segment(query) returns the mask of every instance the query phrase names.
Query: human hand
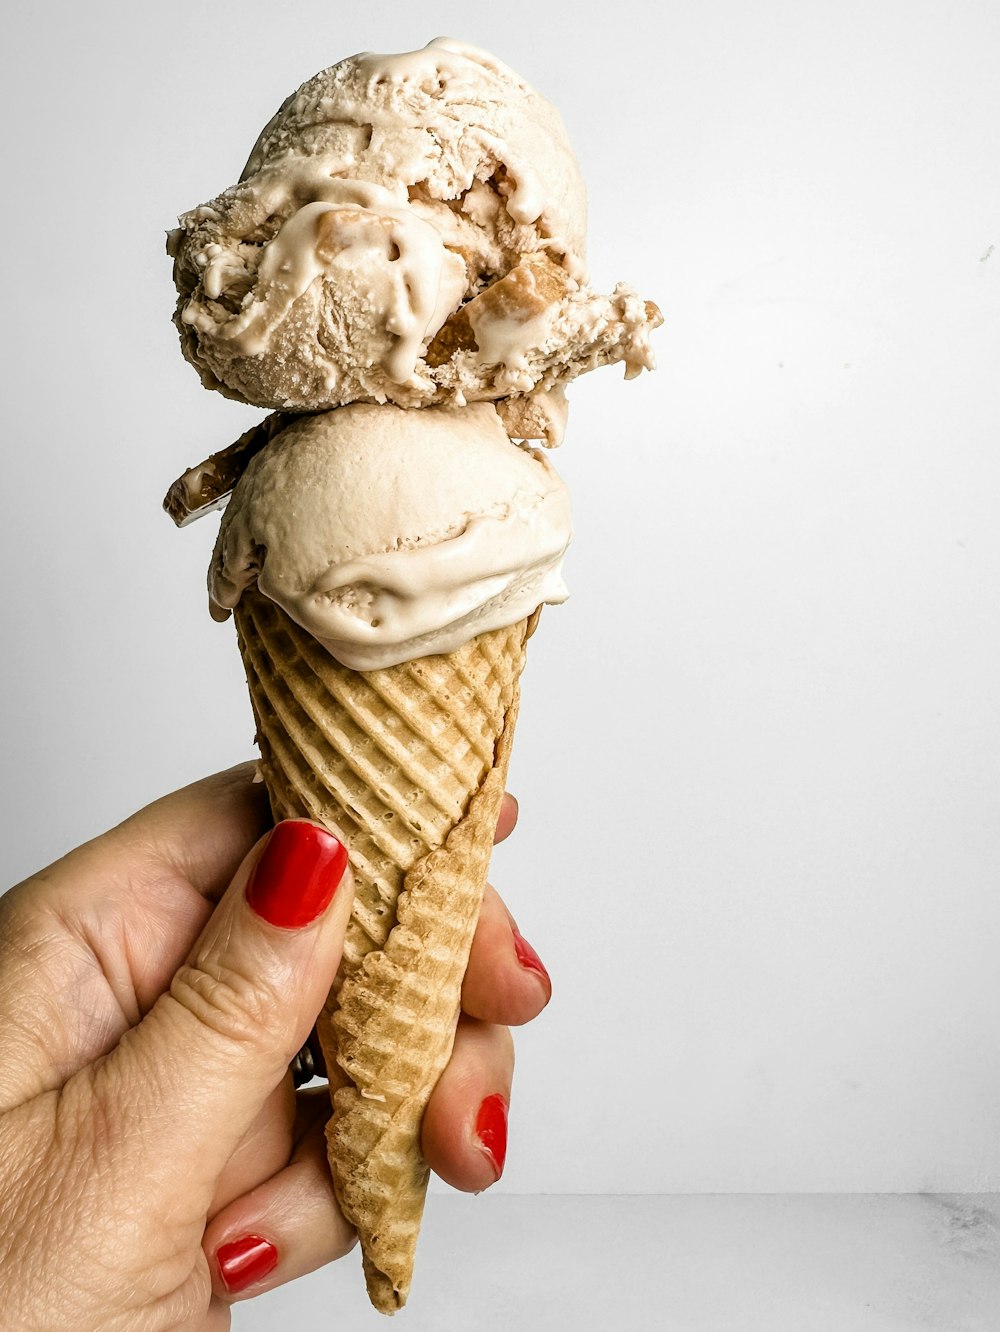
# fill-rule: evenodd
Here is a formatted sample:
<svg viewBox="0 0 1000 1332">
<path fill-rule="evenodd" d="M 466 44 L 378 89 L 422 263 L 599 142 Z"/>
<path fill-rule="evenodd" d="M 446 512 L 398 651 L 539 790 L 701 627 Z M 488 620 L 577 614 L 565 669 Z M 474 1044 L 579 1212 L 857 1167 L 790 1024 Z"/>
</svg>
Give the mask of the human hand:
<svg viewBox="0 0 1000 1332">
<path fill-rule="evenodd" d="M 17 887 L 0 900 L 0 1260 L 4 1273 L 3 1327 L 25 1332 L 70 1328 L 77 1332 L 220 1332 L 230 1326 L 230 1302 L 282 1284 L 348 1252 L 355 1238 L 337 1208 L 327 1167 L 323 1127 L 330 1111 L 325 1087 L 295 1092 L 287 1067 L 308 1036 L 338 967 L 352 895 L 351 873 L 339 841 L 311 823 L 286 823 L 270 835 L 266 798 L 248 763 L 169 795 Z M 453 1054 L 424 1114 L 422 1142 L 431 1169 L 459 1189 L 478 1191 L 495 1181 L 502 1169 L 514 1049 L 506 1027 L 535 1017 L 550 997 L 549 979 L 492 889 L 487 889 L 463 990 L 463 1008 Z M 293 929 L 273 924 L 291 901 L 312 902 Z M 517 806 L 507 797 L 497 829 L 497 841 L 513 830 Z"/>
</svg>

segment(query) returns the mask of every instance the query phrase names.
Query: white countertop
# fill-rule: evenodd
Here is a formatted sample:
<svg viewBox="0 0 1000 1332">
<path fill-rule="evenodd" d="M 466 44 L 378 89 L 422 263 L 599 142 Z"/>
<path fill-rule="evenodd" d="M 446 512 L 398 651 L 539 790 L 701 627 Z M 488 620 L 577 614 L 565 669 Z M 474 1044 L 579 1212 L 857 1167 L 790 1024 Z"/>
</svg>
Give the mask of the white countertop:
<svg viewBox="0 0 1000 1332">
<path fill-rule="evenodd" d="M 996 1332 L 1000 1327 L 1000 1194 L 901 1195 L 451 1196 L 429 1197 L 411 1301 L 397 1319 L 406 1332 L 616 1332 L 655 1328 L 659 1332 Z M 236 1308 L 234 1332 L 271 1332 L 284 1328 L 350 1330 L 387 1326 L 366 1304 L 358 1254 L 293 1286 Z"/>
</svg>

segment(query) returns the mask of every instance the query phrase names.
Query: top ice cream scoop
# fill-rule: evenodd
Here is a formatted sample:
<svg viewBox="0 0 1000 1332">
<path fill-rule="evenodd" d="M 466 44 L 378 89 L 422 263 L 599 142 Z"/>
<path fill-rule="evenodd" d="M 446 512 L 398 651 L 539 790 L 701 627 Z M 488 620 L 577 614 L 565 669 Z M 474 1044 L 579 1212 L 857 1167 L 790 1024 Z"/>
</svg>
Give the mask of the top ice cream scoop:
<svg viewBox="0 0 1000 1332">
<path fill-rule="evenodd" d="M 539 394 L 553 396 L 556 410 L 543 414 L 548 443 L 558 442 L 563 414 L 559 402 L 563 384 L 596 365 L 623 360 L 630 374 L 653 365 L 648 339 L 660 313 L 625 285 L 602 297 L 585 285 L 586 193 L 561 119 L 555 109 L 493 55 L 440 37 L 420 51 L 398 55 L 359 54 L 320 72 L 288 99 L 262 133 L 238 184 L 182 216 L 168 240 L 179 297 L 175 317 L 184 353 L 208 386 L 249 403 L 289 411 L 319 411 L 356 401 L 391 402 L 408 407 Z"/>
</svg>

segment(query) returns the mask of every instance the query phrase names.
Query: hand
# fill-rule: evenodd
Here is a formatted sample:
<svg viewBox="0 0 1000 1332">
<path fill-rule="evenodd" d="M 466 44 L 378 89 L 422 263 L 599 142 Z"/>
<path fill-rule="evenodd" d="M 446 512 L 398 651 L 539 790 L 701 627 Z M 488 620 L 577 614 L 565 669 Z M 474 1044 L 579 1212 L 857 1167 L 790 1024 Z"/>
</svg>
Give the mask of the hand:
<svg viewBox="0 0 1000 1332">
<path fill-rule="evenodd" d="M 230 1302 L 274 1287 L 347 1253 L 355 1237 L 337 1209 L 326 1163 L 323 1126 L 330 1109 L 325 1087 L 295 1093 L 287 1065 L 307 1039 L 337 969 L 352 895 L 351 872 L 338 839 L 309 823 L 288 824 L 272 839 L 263 789 L 244 765 L 167 796 L 0 898 L 0 1259 L 4 1274 L 4 1326 L 27 1332 L 73 1327 L 74 1332 L 217 1332 L 230 1326 Z M 533 1018 L 550 998 L 549 980 L 493 890 L 488 888 L 467 972 L 455 1050 L 424 1115 L 423 1148 L 431 1167 L 456 1188 L 478 1191 L 495 1181 L 502 1168 L 514 1052 L 507 1027 Z M 308 881 L 316 919 L 293 928 L 277 927 L 270 906 L 291 877 L 298 893 Z M 517 807 L 506 797 L 496 839 L 512 830 Z"/>
</svg>

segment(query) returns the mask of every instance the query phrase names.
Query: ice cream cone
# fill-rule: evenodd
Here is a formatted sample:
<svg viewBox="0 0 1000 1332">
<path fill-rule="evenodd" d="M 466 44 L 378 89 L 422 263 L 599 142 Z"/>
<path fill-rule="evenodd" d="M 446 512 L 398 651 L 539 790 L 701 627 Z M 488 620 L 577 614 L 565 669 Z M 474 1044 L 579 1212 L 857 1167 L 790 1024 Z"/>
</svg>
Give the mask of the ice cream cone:
<svg viewBox="0 0 1000 1332">
<path fill-rule="evenodd" d="M 273 602 L 254 589 L 246 591 L 234 613 L 257 725 L 262 770 L 275 818 L 304 817 L 336 824 L 348 840 L 357 891 L 341 967 L 319 1025 L 335 1111 L 327 1129 L 329 1160 L 340 1207 L 359 1233 L 369 1297 L 380 1311 L 393 1314 L 407 1300 L 428 1175 L 420 1147 L 421 1118 L 431 1092 L 449 1057 L 458 1016 L 461 986 L 481 901 L 504 785 L 519 697 L 519 679 L 534 618 L 481 635 L 452 652 L 373 671 L 347 670 Z"/>
<path fill-rule="evenodd" d="M 654 365 L 649 336 L 662 320 L 658 308 L 623 283 L 606 296 L 589 287 L 585 260 L 586 190 L 557 110 L 490 53 L 441 37 L 419 51 L 392 55 L 361 53 L 318 73 L 286 101 L 261 133 L 238 183 L 183 215 L 169 235 L 182 349 L 209 388 L 277 413 L 183 476 L 167 496 L 168 513 L 180 524 L 228 500 L 209 571 L 210 607 L 218 621 L 235 613 L 274 815 L 336 823 L 348 840 L 357 893 L 340 971 L 319 1024 L 334 1099 L 328 1150 L 338 1200 L 360 1236 L 369 1293 L 376 1308 L 393 1313 L 407 1299 L 428 1171 L 419 1147 L 423 1110 L 452 1049 L 461 988 L 502 796 L 527 639 L 537 607 L 567 599 L 561 565 L 573 531 L 567 490 L 545 456 L 526 442 L 560 443 L 567 423 L 566 385 L 597 366 L 623 361 L 629 378 Z"/>
</svg>

